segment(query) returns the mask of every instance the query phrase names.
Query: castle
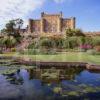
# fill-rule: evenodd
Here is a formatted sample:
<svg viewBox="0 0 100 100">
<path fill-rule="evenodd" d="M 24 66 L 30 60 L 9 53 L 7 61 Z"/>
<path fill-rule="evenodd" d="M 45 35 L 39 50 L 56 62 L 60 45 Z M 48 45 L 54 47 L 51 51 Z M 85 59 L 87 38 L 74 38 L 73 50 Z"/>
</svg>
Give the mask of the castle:
<svg viewBox="0 0 100 100">
<path fill-rule="evenodd" d="M 53 36 L 58 35 L 62 36 L 60 35 L 64 36 L 65 34 L 66 29 L 70 28 L 71 29 L 75 29 L 76 25 L 76 19 L 75 17 L 67 18 L 63 18 L 63 15 L 61 11 L 59 14 L 49 14 L 42 12 L 41 15 L 41 19 L 35 20 L 37 19 L 29 19 L 29 21 L 28 26 L 24 29 L 20 29 L 20 33 L 22 36 L 26 36 L 26 37 L 31 35 L 32 37 L 47 36 Z M 83 32 L 84 35 L 87 36 L 91 37 L 96 36 L 100 36 L 100 31 L 95 32 L 91 32 L 92 31 L 88 32 Z M 0 33 L 0 37 L 1 37 L 5 34 L 2 33 Z"/>
<path fill-rule="evenodd" d="M 29 19 L 28 32 L 29 33 L 33 34 L 34 35 L 44 35 L 42 34 L 47 35 L 64 34 L 65 29 L 69 28 L 74 29 L 75 27 L 75 17 L 67 18 L 63 18 L 62 12 L 61 12 L 58 14 L 47 14 L 43 12 L 41 14 L 41 19 L 38 20 L 34 19 Z"/>
</svg>

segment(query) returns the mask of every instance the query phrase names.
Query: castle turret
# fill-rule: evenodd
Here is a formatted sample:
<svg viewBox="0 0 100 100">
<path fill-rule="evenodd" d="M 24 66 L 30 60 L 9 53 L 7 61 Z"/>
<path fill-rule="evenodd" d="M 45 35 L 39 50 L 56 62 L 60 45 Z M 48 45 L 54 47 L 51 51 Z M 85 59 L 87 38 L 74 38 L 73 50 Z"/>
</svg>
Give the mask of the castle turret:
<svg viewBox="0 0 100 100">
<path fill-rule="evenodd" d="M 42 18 L 44 16 L 44 12 L 42 12 L 41 15 Z"/>
<path fill-rule="evenodd" d="M 32 33 L 33 31 L 33 27 L 32 29 L 33 24 L 33 20 L 31 19 L 29 19 L 29 22 L 28 31 Z"/>
<path fill-rule="evenodd" d="M 60 13 L 60 16 L 62 19 L 63 15 L 62 10 Z"/>
<path fill-rule="evenodd" d="M 72 17 L 71 20 L 71 29 L 75 29 L 75 19 L 76 21 L 75 17 Z"/>
</svg>

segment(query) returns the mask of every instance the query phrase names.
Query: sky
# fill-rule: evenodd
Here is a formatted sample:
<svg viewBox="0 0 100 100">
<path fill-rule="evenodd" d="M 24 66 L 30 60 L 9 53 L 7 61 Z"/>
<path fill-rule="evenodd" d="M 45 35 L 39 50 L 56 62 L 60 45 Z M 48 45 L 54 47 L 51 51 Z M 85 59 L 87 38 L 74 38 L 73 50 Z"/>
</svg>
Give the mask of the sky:
<svg viewBox="0 0 100 100">
<path fill-rule="evenodd" d="M 44 12 L 52 14 L 63 12 L 63 17 L 65 18 L 72 17 L 76 17 L 76 28 L 79 28 L 83 30 L 84 31 L 100 31 L 100 0 L 0 0 L 0 29 L 4 28 L 5 25 L 9 20 L 19 18 L 23 19 L 25 24 L 24 23 L 24 28 L 28 23 L 28 19 L 32 18 L 35 19 L 39 19 L 41 16 L 41 12 Z"/>
</svg>

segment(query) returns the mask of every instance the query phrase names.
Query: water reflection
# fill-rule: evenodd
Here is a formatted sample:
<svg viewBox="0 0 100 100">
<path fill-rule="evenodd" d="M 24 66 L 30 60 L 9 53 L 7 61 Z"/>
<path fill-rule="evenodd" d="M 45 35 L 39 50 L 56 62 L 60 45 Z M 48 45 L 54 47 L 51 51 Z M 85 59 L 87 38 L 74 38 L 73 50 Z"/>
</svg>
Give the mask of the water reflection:
<svg viewBox="0 0 100 100">
<path fill-rule="evenodd" d="M 4 76 L 3 75 L 1 76 L 7 79 L 2 79 L 6 81 L 2 81 L 0 76 L 0 82 L 3 84 L 7 84 L 5 87 L 2 86 L 4 85 L 1 85 L 3 90 L 3 88 L 7 87 L 5 88 L 9 88 L 8 87 L 8 82 L 10 87 L 9 91 L 5 89 L 5 91 L 11 92 L 10 91 L 11 88 L 12 90 L 12 92 L 16 94 L 15 98 L 21 98 L 17 100 L 56 100 L 58 97 L 58 100 L 64 99 L 62 100 L 65 100 L 67 97 L 67 100 L 70 100 L 70 98 L 73 100 L 73 98 L 79 99 L 77 100 L 84 98 L 84 99 L 89 98 L 93 98 L 97 97 L 100 98 L 100 96 L 98 96 L 98 93 L 100 93 L 100 74 L 99 72 L 95 73 L 97 72 L 92 73 L 82 68 L 76 68 L 78 67 L 73 68 L 61 69 L 56 69 L 52 67 L 51 69 L 32 69 L 34 68 L 26 69 L 20 69 L 15 72 L 17 73 L 8 74 Z M 90 96 L 91 93 L 96 95 L 95 96 Z M 5 96 L 5 93 L 0 93 L 1 94 Z M 11 97 L 12 96 L 6 94 L 9 98 L 9 96 Z M 16 100 L 18 99 L 14 99 L 12 100 Z M 19 91 L 18 93 L 16 92 Z M 1 90 L 1 86 L 0 88 Z"/>
<path fill-rule="evenodd" d="M 97 76 L 96 76 L 96 72 L 93 73 L 93 70 L 92 72 L 90 71 L 91 72 L 84 70 L 86 69 L 80 68 L 75 68 L 77 67 L 73 68 L 61 69 L 56 69 L 52 67 L 51 69 L 32 69 L 34 68 L 26 69 L 22 69 L 20 71 L 20 69 L 16 71 L 18 72 L 14 73 L 5 75 L 8 77 L 6 79 L 10 82 L 14 84 L 23 84 L 23 82 L 26 83 L 30 80 L 37 79 L 41 81 L 43 83 L 59 83 L 64 80 L 66 81 L 67 79 L 67 81 L 76 82 L 78 79 L 80 83 L 82 80 L 82 82 L 92 78 L 93 81 L 93 76 L 94 78 L 95 79 L 94 75 L 95 76 L 97 77 L 99 73 L 100 72 L 97 72 Z M 91 81 L 89 80 L 89 82 L 87 84 Z M 88 74 L 88 78 L 87 76 Z"/>
<path fill-rule="evenodd" d="M 29 74 L 29 79 L 33 79 L 33 78 L 37 79 L 41 79 L 42 82 L 48 82 L 46 83 L 51 82 L 60 82 L 62 80 L 74 80 L 76 75 L 77 75 L 83 71 L 83 69 L 81 68 L 74 68 L 60 69 L 50 68 L 52 69 L 34 69 L 36 70 L 32 69 L 29 69 L 27 70 Z"/>
</svg>

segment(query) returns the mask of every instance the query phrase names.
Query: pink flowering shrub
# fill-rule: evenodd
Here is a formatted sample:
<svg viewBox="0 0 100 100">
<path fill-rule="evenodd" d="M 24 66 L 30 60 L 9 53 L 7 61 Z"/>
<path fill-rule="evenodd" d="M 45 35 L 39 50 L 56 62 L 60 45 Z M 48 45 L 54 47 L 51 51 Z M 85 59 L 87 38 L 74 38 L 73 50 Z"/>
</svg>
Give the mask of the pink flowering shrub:
<svg viewBox="0 0 100 100">
<path fill-rule="evenodd" d="M 80 45 L 79 48 L 85 50 L 92 49 L 93 48 L 92 45 L 88 44 L 82 44 L 84 45 Z"/>
</svg>

